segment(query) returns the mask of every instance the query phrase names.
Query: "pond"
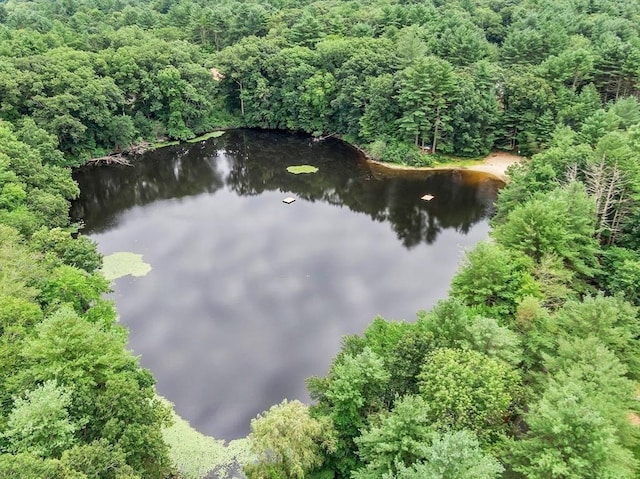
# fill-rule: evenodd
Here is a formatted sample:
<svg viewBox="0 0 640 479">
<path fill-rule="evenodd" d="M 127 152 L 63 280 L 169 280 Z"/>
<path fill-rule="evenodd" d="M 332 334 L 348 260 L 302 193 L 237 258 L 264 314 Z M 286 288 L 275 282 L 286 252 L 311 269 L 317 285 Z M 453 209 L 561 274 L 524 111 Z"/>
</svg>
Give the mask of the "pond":
<svg viewBox="0 0 640 479">
<path fill-rule="evenodd" d="M 247 435 L 251 418 L 285 398 L 308 401 L 304 380 L 313 375 L 324 376 L 345 335 L 360 334 L 377 314 L 391 320 L 414 320 L 416 311 L 430 308 L 448 293 L 449 284 L 466 249 L 488 236 L 488 221 L 500 183 L 478 174 L 455 172 L 400 172 L 386 174 L 366 163 L 354 149 L 332 138 L 317 143 L 305 135 L 239 129 L 204 142 L 169 147 L 147 153 L 131 167 L 88 167 L 74 173 L 82 192 L 71 213 L 85 224 L 83 232 L 97 242 L 100 252 L 106 255 L 120 251 L 139 253 L 153 268 L 146 277 L 123 277 L 114 282 L 112 295 L 123 323 L 130 329 L 129 347 L 155 375 L 158 392 L 174 403 L 177 412 L 198 429 L 217 438 L 230 440 Z M 314 174 L 292 174 L 285 168 L 303 163 L 319 168 Z M 289 205 L 282 202 L 289 195 L 297 200 Z M 420 200 L 424 194 L 434 195 L 431 201 Z"/>
</svg>

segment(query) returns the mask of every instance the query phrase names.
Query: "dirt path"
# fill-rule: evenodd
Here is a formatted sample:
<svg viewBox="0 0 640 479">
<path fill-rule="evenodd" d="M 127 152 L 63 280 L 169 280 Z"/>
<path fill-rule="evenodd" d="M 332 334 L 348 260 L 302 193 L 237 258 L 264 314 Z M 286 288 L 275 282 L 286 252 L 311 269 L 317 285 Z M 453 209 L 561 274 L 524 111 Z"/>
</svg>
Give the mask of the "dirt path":
<svg viewBox="0 0 640 479">
<path fill-rule="evenodd" d="M 396 171 L 429 171 L 460 170 L 475 171 L 489 174 L 498 178 L 505 182 L 508 178 L 506 172 L 507 168 L 522 161 L 523 157 L 505 152 L 493 152 L 482 161 L 484 162 L 471 166 L 449 166 L 425 167 L 414 167 L 382 162 L 370 159 L 366 160 L 376 169 L 389 172 Z"/>
</svg>

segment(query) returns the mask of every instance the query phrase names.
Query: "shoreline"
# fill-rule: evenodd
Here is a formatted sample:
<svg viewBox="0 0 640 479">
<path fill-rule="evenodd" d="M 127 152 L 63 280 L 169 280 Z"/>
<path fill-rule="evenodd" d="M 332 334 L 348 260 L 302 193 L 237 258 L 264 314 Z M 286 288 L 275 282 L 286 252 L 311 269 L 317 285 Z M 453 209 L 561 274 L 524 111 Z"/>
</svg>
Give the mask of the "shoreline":
<svg viewBox="0 0 640 479">
<path fill-rule="evenodd" d="M 370 165 L 387 172 L 414 172 L 463 171 L 483 173 L 493 177 L 503 182 L 507 182 L 509 178 L 506 172 L 511 165 L 522 163 L 524 157 L 504 152 L 499 151 L 491 153 L 476 165 L 466 166 L 446 165 L 430 167 L 416 167 L 379 161 L 366 156 L 365 161 Z"/>
<path fill-rule="evenodd" d="M 505 183 L 510 179 L 506 173 L 509 166 L 521 163 L 525 157 L 502 151 L 495 151 L 486 156 L 482 161 L 470 166 L 458 166 L 454 164 L 450 165 L 445 164 L 437 166 L 412 166 L 386 162 L 372 158 L 367 152 L 357 145 L 346 141 L 337 135 L 328 135 L 319 139 L 321 141 L 329 137 L 334 137 L 356 149 L 362 155 L 365 162 L 383 174 L 407 172 L 465 171 L 485 174 Z M 132 166 L 128 158 L 134 158 L 147 152 L 184 143 L 195 143 L 220 136 L 229 130 L 242 129 L 237 127 L 220 127 L 191 139 L 183 141 L 178 140 L 168 141 L 163 141 L 159 139 L 152 141 L 145 140 L 135 145 L 130 145 L 129 149 L 109 154 L 101 157 L 89 159 L 77 168 L 81 168 L 89 166 L 112 165 Z"/>
</svg>

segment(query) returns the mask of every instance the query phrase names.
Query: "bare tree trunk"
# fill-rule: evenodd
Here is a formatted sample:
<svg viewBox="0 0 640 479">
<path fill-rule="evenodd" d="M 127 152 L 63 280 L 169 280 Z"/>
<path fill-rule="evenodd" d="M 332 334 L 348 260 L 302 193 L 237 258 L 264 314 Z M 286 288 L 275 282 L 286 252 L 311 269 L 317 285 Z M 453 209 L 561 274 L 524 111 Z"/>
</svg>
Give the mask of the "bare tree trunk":
<svg viewBox="0 0 640 479">
<path fill-rule="evenodd" d="M 596 226 L 596 238 L 603 243 L 603 234 L 608 233 L 607 243 L 612 245 L 619 231 L 621 222 L 628 211 L 624 206 L 626 185 L 624 177 L 617 163 L 608 168 L 606 164 L 606 154 L 597 164 L 590 166 L 585 173 L 587 180 L 586 184 L 588 192 L 594 199 Z"/>
<path fill-rule="evenodd" d="M 438 131 L 440 120 L 440 105 L 438 105 L 436 111 L 436 116 L 435 120 L 433 141 L 432 146 L 431 153 L 436 153 L 437 141 Z"/>
<path fill-rule="evenodd" d="M 243 86 L 242 82 L 238 80 L 233 80 L 239 85 L 240 91 L 240 96 L 241 113 L 244 118 L 245 115 L 245 110 L 243 96 Z"/>
</svg>

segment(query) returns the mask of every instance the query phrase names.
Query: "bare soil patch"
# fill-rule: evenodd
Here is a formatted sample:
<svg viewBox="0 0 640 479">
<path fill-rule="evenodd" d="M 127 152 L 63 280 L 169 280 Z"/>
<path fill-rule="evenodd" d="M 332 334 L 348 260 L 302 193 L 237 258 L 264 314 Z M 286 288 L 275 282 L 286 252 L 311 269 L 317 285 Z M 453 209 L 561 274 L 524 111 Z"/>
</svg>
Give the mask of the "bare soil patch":
<svg viewBox="0 0 640 479">
<path fill-rule="evenodd" d="M 482 162 L 475 165 L 463 166 L 452 165 L 450 166 L 445 165 L 433 167 L 414 167 L 403 165 L 392 164 L 370 159 L 367 160 L 376 173 L 391 173 L 394 171 L 436 171 L 462 170 L 484 173 L 495 177 L 505 182 L 508 180 L 507 170 L 509 166 L 520 163 L 525 158 L 514 154 L 499 151 L 491 153 Z"/>
</svg>

